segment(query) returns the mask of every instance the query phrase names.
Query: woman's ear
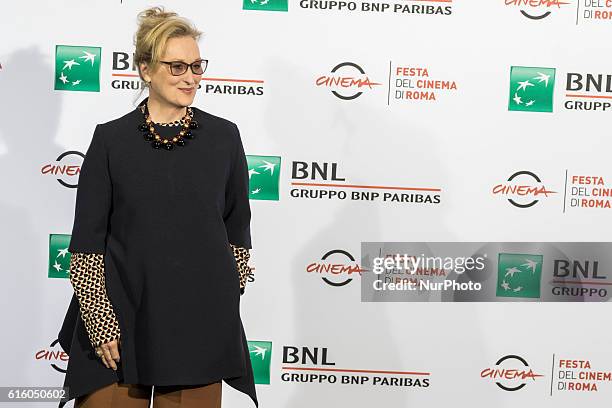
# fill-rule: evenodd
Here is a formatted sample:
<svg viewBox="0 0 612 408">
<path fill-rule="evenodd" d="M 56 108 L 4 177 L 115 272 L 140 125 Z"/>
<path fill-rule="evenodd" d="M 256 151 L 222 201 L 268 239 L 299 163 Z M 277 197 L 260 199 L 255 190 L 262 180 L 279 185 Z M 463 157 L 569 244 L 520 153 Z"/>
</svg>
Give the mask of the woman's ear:
<svg viewBox="0 0 612 408">
<path fill-rule="evenodd" d="M 145 62 L 139 64 L 140 73 L 144 81 L 148 83 L 152 81 L 151 80 L 149 68 L 147 63 Z"/>
</svg>

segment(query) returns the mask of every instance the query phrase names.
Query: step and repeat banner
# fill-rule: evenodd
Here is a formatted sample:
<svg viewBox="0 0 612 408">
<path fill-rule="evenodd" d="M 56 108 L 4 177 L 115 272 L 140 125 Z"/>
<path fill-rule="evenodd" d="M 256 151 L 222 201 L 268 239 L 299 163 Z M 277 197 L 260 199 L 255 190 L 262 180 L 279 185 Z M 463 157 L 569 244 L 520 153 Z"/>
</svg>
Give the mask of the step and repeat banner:
<svg viewBox="0 0 612 408">
<path fill-rule="evenodd" d="M 609 302 L 612 292 L 612 171 L 610 157 L 612 0 L 422 0 L 351 1 L 275 0 L 181 0 L 160 4 L 191 20 L 204 34 L 199 44 L 202 57 L 210 60 L 193 105 L 237 123 L 248 158 L 252 215 L 252 273 L 240 304 L 262 407 L 362 407 L 473 406 L 608 407 L 612 401 L 612 331 Z M 4 3 L 0 48 L 0 162 L 2 178 L 2 262 L 3 386 L 61 386 L 68 359 L 56 340 L 72 291 L 68 276 L 70 238 L 80 166 L 96 126 L 132 111 L 144 96 L 133 60 L 136 13 L 156 4 L 133 0 L 94 1 L 60 0 Z M 249 398 L 224 384 L 224 407 L 252 406 Z"/>
</svg>

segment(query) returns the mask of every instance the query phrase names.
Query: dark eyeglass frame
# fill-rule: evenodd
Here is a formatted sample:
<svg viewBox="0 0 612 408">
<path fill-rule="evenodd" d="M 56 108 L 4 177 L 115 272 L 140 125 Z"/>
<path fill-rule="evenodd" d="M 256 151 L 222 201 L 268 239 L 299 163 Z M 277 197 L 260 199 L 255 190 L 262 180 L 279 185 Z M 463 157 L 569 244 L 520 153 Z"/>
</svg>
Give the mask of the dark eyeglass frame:
<svg viewBox="0 0 612 408">
<path fill-rule="evenodd" d="M 174 76 L 178 76 L 182 75 L 186 72 L 189 67 L 194 75 L 199 75 L 203 74 L 206 70 L 208 63 L 208 59 L 199 59 L 190 64 L 182 61 L 158 61 L 169 66 L 170 73 Z M 183 69 L 181 73 L 175 73 L 172 68 L 172 64 L 182 64 Z M 202 72 L 200 73 L 195 72 L 193 65 L 199 63 L 202 67 Z"/>
</svg>

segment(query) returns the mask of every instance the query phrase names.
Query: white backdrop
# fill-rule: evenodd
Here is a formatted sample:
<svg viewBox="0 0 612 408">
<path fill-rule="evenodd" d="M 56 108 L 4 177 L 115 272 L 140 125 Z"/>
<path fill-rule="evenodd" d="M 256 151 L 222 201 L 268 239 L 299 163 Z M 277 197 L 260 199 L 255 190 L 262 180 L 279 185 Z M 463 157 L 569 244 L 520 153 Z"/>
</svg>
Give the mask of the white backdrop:
<svg viewBox="0 0 612 408">
<path fill-rule="evenodd" d="M 525 8 L 507 0 L 394 1 L 386 12 L 363 12 L 360 0 L 355 11 L 305 8 L 306 2 L 288 0 L 288 11 L 244 10 L 242 1 L 169 1 L 164 6 L 192 20 L 205 33 L 200 43 L 201 55 L 211 61 L 193 105 L 238 123 L 247 155 L 280 156 L 279 200 L 251 200 L 254 277 L 240 303 L 248 340 L 272 341 L 270 384 L 256 386 L 262 407 L 354 406 L 432 406 L 513 407 L 520 404 L 545 407 L 608 406 L 612 400 L 610 380 L 596 381 L 598 391 L 559 391 L 559 359 L 589 360 L 592 372 L 611 372 L 609 304 L 598 302 L 533 303 L 360 303 L 359 278 L 342 287 L 328 285 L 306 268 L 333 248 L 347 251 L 359 262 L 361 241 L 607 241 L 612 223 L 608 208 L 568 207 L 572 185 L 572 175 L 601 176 L 605 187 L 612 185 L 608 133 L 610 110 L 567 110 L 566 101 L 610 101 L 612 89 L 567 90 L 567 74 L 610 76 L 610 20 L 584 18 L 591 10 L 608 11 L 583 0 Z M 61 386 L 66 360 L 55 340 L 72 293 L 68 279 L 49 278 L 49 235 L 71 233 L 76 189 L 59 183 L 76 184 L 79 176 L 46 174 L 41 170 L 66 151 L 85 152 L 96 124 L 106 122 L 134 109 L 138 94 L 133 89 L 114 89 L 113 80 L 137 81 L 133 71 L 113 69 L 113 53 L 132 53 L 137 13 L 153 3 L 132 0 L 94 1 L 60 0 L 4 3 L 0 35 L 0 161 L 3 190 L 1 202 L 2 239 L 3 363 L 0 386 Z M 284 382 L 281 376 L 290 364 L 283 362 L 283 347 L 327 348 L 327 359 L 339 369 L 430 373 L 428 387 Z M 56 45 L 101 47 L 100 92 L 76 92 L 55 90 Z M 390 191 L 382 187 L 433 188 L 441 202 L 428 204 L 356 200 L 295 198 L 290 194 L 294 182 L 346 184 L 345 191 Z M 512 66 L 555 68 L 553 112 L 509 111 Z M 435 100 L 394 100 L 396 67 L 427 68 L 430 79 L 453 82 L 457 89 L 435 90 Z M 520 355 L 539 376 L 517 392 L 504 391 L 480 373 L 505 355 Z M 533 172 L 550 192 L 529 208 L 519 208 L 491 190 L 521 169 Z M 355 94 L 356 86 L 343 89 L 318 86 L 316 80 L 344 61 L 359 65 L 374 85 L 357 89 L 364 93 L 352 100 L 339 99 L 331 91 Z M 339 180 L 292 179 L 293 162 L 335 163 Z M 206 92 L 206 85 L 262 86 L 262 95 Z M 392 12 L 394 5 L 448 7 L 450 15 Z M 224 407 L 249 406 L 249 397 L 224 386 Z M 527 18 L 520 10 L 532 16 L 552 12 L 542 19 Z M 78 166 L 81 159 L 74 154 L 67 161 Z M 326 186 L 319 189 L 339 191 L 343 187 Z"/>
</svg>

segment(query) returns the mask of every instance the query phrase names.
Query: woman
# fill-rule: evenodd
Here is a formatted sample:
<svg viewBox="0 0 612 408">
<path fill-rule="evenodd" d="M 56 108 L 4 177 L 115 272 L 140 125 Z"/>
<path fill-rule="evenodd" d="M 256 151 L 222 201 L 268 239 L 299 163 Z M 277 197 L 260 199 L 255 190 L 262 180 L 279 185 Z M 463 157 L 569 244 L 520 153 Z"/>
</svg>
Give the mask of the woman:
<svg viewBox="0 0 612 408">
<path fill-rule="evenodd" d="M 247 164 L 238 128 L 235 124 L 191 106 L 207 61 L 201 59 L 197 42 L 201 33 L 185 20 L 156 6 L 139 14 L 140 25 L 135 36 L 135 62 L 150 94 L 136 109 L 117 119 L 97 125 L 81 169 L 75 209 L 75 217 L 69 250 L 71 254 L 70 278 L 74 294 L 59 336 L 60 343 L 70 357 L 64 384 L 69 392 L 60 405 L 75 397 L 75 407 L 148 407 L 153 385 L 154 407 L 221 407 L 221 380 L 250 396 L 257 407 L 257 400 L 247 344 L 239 313 L 239 303 L 249 269 L 247 265 L 251 246 Z"/>
</svg>

